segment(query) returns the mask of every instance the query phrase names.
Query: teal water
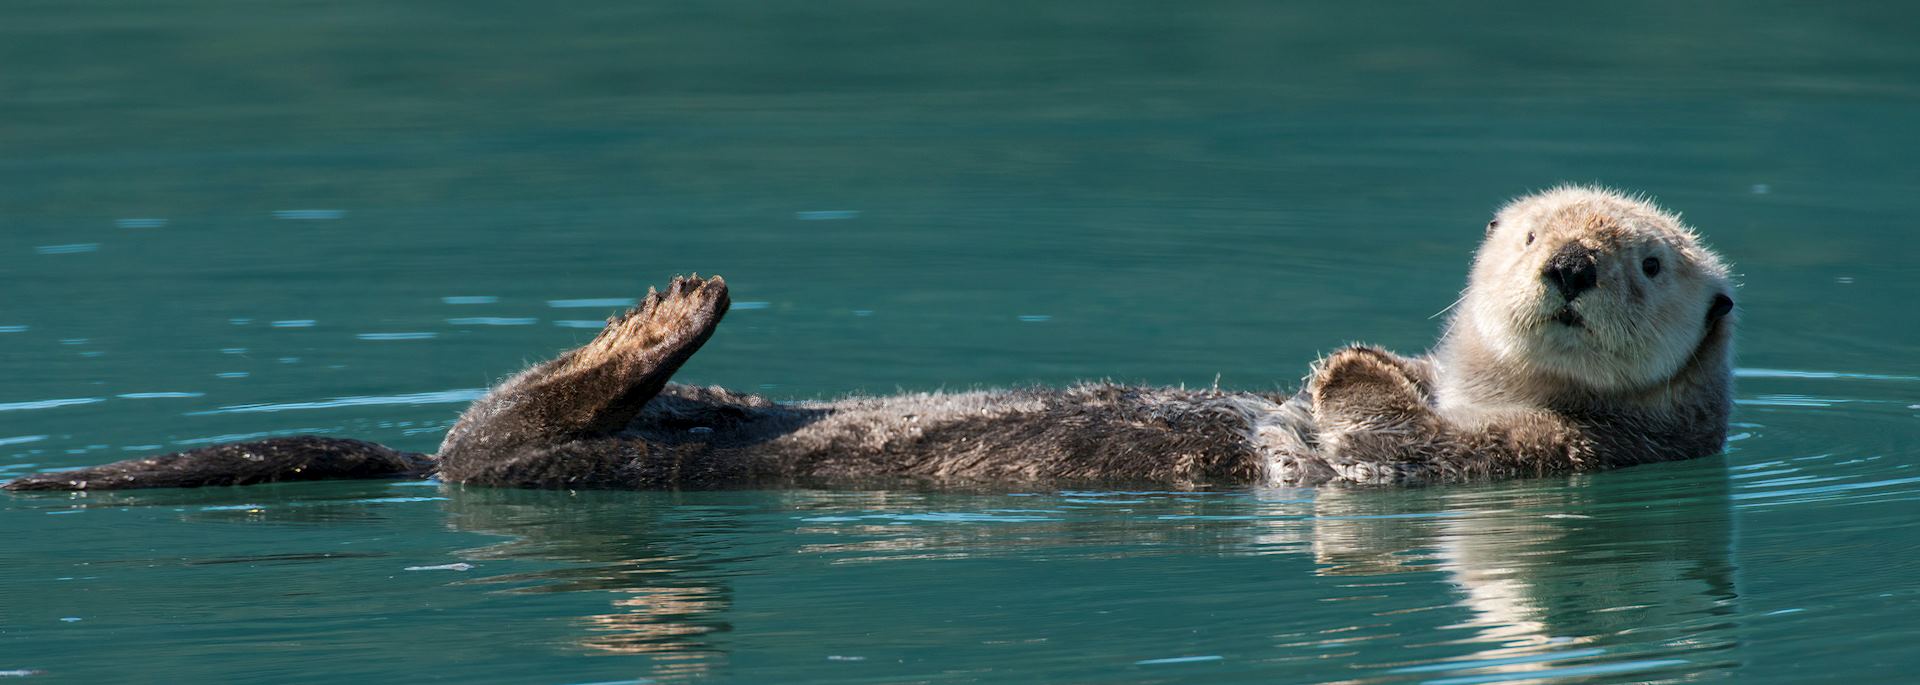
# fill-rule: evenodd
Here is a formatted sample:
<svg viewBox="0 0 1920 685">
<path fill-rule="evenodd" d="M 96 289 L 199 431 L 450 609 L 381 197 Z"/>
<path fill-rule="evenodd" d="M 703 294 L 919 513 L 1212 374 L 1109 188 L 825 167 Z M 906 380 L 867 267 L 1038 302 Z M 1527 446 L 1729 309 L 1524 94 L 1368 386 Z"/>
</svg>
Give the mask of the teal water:
<svg viewBox="0 0 1920 685">
<path fill-rule="evenodd" d="M 965 3 L 222 3 L 12 2 L 0 18 L 0 478 L 260 435 L 324 432 L 430 451 L 463 405 L 495 378 L 589 338 L 605 315 L 676 272 L 721 272 L 733 287 L 736 311 L 681 377 L 789 398 L 1094 379 L 1265 390 L 1292 385 L 1315 355 L 1355 338 L 1416 352 L 1433 338 L 1488 214 L 1508 197 L 1562 181 L 1596 181 L 1650 193 L 1694 223 L 1738 268 L 1742 309 L 1740 407 L 1726 456 L 1571 478 L 1411 490 L 553 493 L 372 482 L 0 499 L 0 675 L 30 682 L 1273 682 L 1899 682 L 1920 668 L 1920 446 L 1920 341 L 1914 187 L 1920 187 L 1920 12 L 1906 5 L 1612 4 L 1602 7 L 1120 2 Z"/>
</svg>

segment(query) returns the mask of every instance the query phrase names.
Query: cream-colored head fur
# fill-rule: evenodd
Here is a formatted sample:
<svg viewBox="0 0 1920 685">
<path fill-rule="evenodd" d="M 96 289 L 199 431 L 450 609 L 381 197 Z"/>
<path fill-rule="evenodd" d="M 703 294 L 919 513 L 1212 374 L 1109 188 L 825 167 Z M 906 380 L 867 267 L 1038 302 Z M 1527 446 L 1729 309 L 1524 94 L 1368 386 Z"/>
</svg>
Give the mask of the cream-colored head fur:
<svg viewBox="0 0 1920 685">
<path fill-rule="evenodd" d="M 1653 389 L 1669 381 L 1686 366 L 1715 325 L 1726 325 L 1732 303 L 1728 268 L 1678 217 L 1645 200 L 1598 187 L 1563 186 L 1513 200 L 1495 215 L 1473 264 L 1469 287 L 1447 335 L 1470 335 L 1478 354 L 1491 355 L 1507 374 L 1548 379 L 1564 389 L 1607 394 Z"/>
</svg>

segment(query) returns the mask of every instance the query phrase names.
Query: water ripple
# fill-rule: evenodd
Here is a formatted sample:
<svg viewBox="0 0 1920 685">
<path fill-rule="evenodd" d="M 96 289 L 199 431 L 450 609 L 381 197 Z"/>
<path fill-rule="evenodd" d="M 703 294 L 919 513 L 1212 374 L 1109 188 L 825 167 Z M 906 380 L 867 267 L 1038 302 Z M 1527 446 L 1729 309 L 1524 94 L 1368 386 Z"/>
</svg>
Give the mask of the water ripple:
<svg viewBox="0 0 1920 685">
<path fill-rule="evenodd" d="M 66 244 L 39 246 L 35 248 L 37 253 L 43 255 L 53 255 L 86 253 L 98 251 L 101 247 L 101 243 L 75 243 L 73 244 Z"/>
<path fill-rule="evenodd" d="M 4 403 L 0 403 L 0 412 L 8 411 L 31 410 L 47 409 L 68 406 L 91 404 L 105 401 L 104 398 L 87 397 L 83 398 L 70 398 Z"/>
<path fill-rule="evenodd" d="M 1920 376 L 1889 375 L 1877 374 L 1835 372 L 1752 368 L 1740 368 L 1735 371 L 1735 376 L 1741 378 L 1782 378 L 1805 379 L 1843 379 L 1899 381 L 1920 381 Z"/>
<path fill-rule="evenodd" d="M 458 326 L 480 325 L 495 326 L 520 326 L 537 324 L 539 320 L 535 318 L 495 317 L 462 317 L 446 319 L 447 324 Z"/>
<path fill-rule="evenodd" d="M 1606 650 L 1591 648 L 1505 658 L 1459 660 L 1390 669 L 1390 673 L 1416 673 L 1461 671 L 1495 667 L 1549 662 L 1596 656 L 1604 654 Z"/>
<path fill-rule="evenodd" d="M 1653 659 L 1588 665 L 1476 676 L 1468 676 L 1422 681 L 1422 685 L 1478 685 L 1486 683 L 1583 678 L 1594 676 L 1638 672 L 1687 665 L 1692 662 L 1684 659 Z"/>
<path fill-rule="evenodd" d="M 383 396 L 357 396 L 339 397 L 321 401 L 233 405 L 205 411 L 189 412 L 188 416 L 226 414 L 263 413 L 380 405 L 414 405 L 471 402 L 486 393 L 486 388 L 461 389 Z"/>
<path fill-rule="evenodd" d="M 1192 663 L 1219 661 L 1224 660 L 1224 656 L 1214 655 L 1200 655 L 1198 656 L 1186 656 L 1146 659 L 1135 661 L 1134 665 L 1158 665 Z"/>
<path fill-rule="evenodd" d="M 1827 496 L 1854 491 L 1875 489 L 1916 483 L 1920 483 L 1920 477 L 1906 477 L 1863 482 L 1853 482 L 1817 487 L 1732 493 L 1729 498 L 1737 501 L 1770 499 L 1803 495 L 1812 495 L 1813 497 L 1798 498 L 1784 502 L 1766 504 L 1784 504 L 1806 502 L 1832 498 Z"/>
<path fill-rule="evenodd" d="M 635 300 L 631 298 L 588 298 L 584 299 L 570 299 L 548 300 L 547 305 L 552 308 L 608 308 L 629 307 L 635 305 Z"/>
</svg>

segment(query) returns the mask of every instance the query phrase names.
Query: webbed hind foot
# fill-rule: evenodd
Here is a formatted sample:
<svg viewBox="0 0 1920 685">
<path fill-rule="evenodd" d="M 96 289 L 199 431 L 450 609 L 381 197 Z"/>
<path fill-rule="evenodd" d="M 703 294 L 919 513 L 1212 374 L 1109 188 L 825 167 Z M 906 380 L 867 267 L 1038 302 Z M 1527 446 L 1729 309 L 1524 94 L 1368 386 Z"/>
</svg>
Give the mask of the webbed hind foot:
<svg viewBox="0 0 1920 685">
<path fill-rule="evenodd" d="M 582 379 L 603 376 L 608 380 L 627 383 L 627 388 L 595 413 L 586 426 L 587 432 L 613 432 L 627 425 L 645 402 L 660 392 L 674 374 L 709 338 L 730 306 L 726 284 L 720 276 L 702 280 L 697 274 L 690 277 L 676 277 L 663 293 L 650 288 L 647 297 L 626 312 L 610 318 L 605 329 L 590 342 L 556 360 L 565 366 L 557 374 Z M 603 369 L 612 373 L 596 374 Z"/>
<path fill-rule="evenodd" d="M 718 276 L 705 279 L 696 276 L 676 278 L 664 291 L 651 291 L 638 305 L 610 319 L 605 329 L 588 343 L 505 381 L 467 410 L 442 443 L 440 455 L 452 480 L 460 480 L 458 472 L 519 449 L 551 445 L 586 436 L 614 434 L 627 426 L 647 402 L 664 388 L 672 376 L 710 337 L 730 305 L 726 283 Z"/>
</svg>

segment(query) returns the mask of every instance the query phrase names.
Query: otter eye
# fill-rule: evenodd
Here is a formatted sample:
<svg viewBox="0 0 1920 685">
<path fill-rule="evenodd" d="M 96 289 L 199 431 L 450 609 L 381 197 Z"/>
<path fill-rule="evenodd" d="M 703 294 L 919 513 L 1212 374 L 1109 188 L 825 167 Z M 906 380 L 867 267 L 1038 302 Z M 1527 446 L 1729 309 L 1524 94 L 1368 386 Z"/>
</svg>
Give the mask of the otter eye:
<svg viewBox="0 0 1920 685">
<path fill-rule="evenodd" d="M 1661 264 L 1658 258 L 1654 257 L 1647 257 L 1642 262 L 1641 267 L 1646 276 L 1650 278 L 1659 275 L 1661 268 Z"/>
<path fill-rule="evenodd" d="M 1528 232 L 1526 235 L 1524 244 L 1531 245 L 1534 241 L 1535 237 L 1533 232 Z"/>
</svg>

